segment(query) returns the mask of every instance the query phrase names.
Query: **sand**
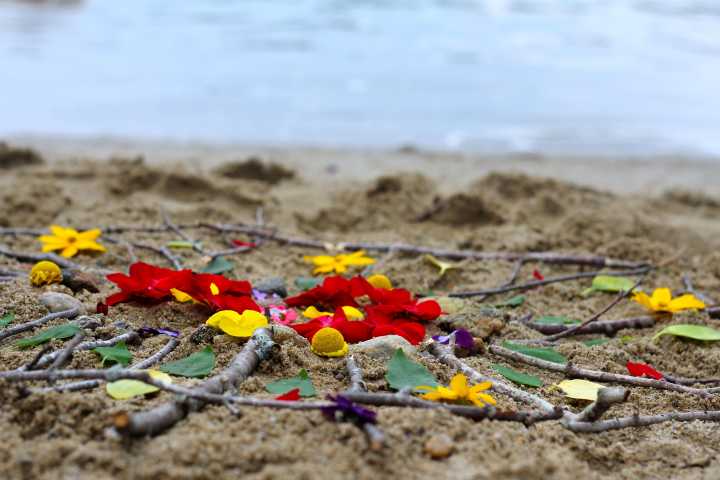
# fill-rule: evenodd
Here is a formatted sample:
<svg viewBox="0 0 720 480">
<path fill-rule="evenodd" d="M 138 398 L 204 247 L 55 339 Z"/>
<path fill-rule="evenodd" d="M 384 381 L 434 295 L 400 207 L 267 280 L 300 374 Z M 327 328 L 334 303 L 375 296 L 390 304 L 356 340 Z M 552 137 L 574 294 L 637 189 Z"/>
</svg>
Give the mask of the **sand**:
<svg viewBox="0 0 720 480">
<path fill-rule="evenodd" d="M 162 208 L 177 222 L 253 222 L 257 208 L 262 206 L 267 222 L 291 234 L 333 242 L 346 240 L 395 241 L 451 248 L 514 251 L 557 250 L 668 264 L 650 275 L 645 284 L 682 290 L 681 274 L 690 273 L 697 288 L 717 297 L 720 284 L 718 168 L 685 159 L 638 160 L 619 169 L 589 159 L 495 158 L 415 152 L 337 152 L 312 150 L 244 149 L 161 146 L 59 142 L 55 140 L 30 142 L 46 160 L 27 165 L 0 154 L 0 226 L 43 228 L 52 223 L 83 226 L 114 224 L 159 224 Z M 524 478 L 715 478 L 720 475 L 718 426 L 709 422 L 673 423 L 594 434 L 574 434 L 551 422 L 527 427 L 512 423 L 470 421 L 442 412 L 379 407 L 379 423 L 389 442 L 382 452 L 368 452 L 364 435 L 352 425 L 328 423 L 319 413 L 245 409 L 242 419 L 233 418 L 224 407 L 209 406 L 158 437 L 123 442 L 105 436 L 113 413 L 144 408 L 170 398 L 166 393 L 121 402 L 109 398 L 103 390 L 23 396 L 15 386 L 5 383 L 0 390 L 0 466 L 4 478 L 156 479 L 173 478 Z M 680 376 L 716 377 L 720 368 L 720 346 L 665 337 L 653 342 L 652 335 L 668 322 L 717 323 L 701 313 L 682 313 L 650 329 L 621 331 L 605 345 L 589 348 L 579 342 L 597 335 L 562 340 L 559 350 L 577 365 L 624 374 L 626 360 L 643 361 Z M 579 296 L 589 281 L 561 283 L 526 293 L 526 304 L 489 316 L 487 306 L 469 299 L 461 311 L 487 328 L 485 342 L 540 336 L 512 319 L 527 313 L 585 318 L 606 305 L 612 296 Z M 103 338 L 118 334 L 124 326 L 164 326 L 181 330 L 184 340 L 168 359 L 178 359 L 211 343 L 217 354 L 217 373 L 242 347 L 222 334 L 193 340 L 189 336 L 208 316 L 202 308 L 168 303 L 150 308 L 125 303 L 112 309 L 95 335 Z M 443 293 L 500 285 L 514 268 L 511 263 L 463 261 L 442 280 L 421 256 L 399 255 L 386 258 L 380 270 L 398 285 L 419 293 Z M 268 397 L 264 384 L 306 368 L 322 396 L 348 387 L 343 360 L 320 359 L 303 347 L 285 343 L 280 353 L 240 386 L 240 393 Z M 310 274 L 303 249 L 268 243 L 248 253 L 234 256 L 236 277 L 255 281 L 283 276 L 294 293 L 293 278 Z M 633 387 L 629 402 L 611 409 L 609 416 L 720 408 L 720 401 Z M 0 312 L 15 311 L 19 323 L 40 317 L 45 311 L 36 300 L 45 289 L 73 293 L 64 286 L 32 288 L 24 278 L 0 284 Z M 576 411 L 583 407 L 550 387 L 563 377 L 483 353 L 464 360 L 484 374 L 494 374 L 491 365 L 501 363 L 541 377 L 546 384 L 536 393 Z M 77 262 L 118 272 L 128 266 L 127 250 L 111 244 L 108 253 L 99 257 L 78 256 Z M 360 354 L 357 359 L 372 391 L 387 391 L 384 363 Z M 454 442 L 454 452 L 446 460 L 432 460 L 422 449 L 429 438 L 446 433 Z M 29 361 L 37 350 L 18 350 L 11 341 L 0 345 L 1 368 L 9 370 Z M 165 340 L 156 336 L 129 347 L 137 360 L 161 348 Z M 106 282 L 99 293 L 77 292 L 75 296 L 90 310 L 113 289 Z M 33 237 L 1 238 L 0 242 L 15 250 L 38 251 Z M 99 357 L 88 351 L 74 355 L 70 368 L 99 368 Z M 167 232 L 120 235 L 160 245 L 178 237 Z M 454 375 L 449 368 L 426 356 L 418 357 L 444 383 Z M 627 301 L 613 310 L 607 319 L 642 314 L 640 306 Z M 191 231 L 209 249 L 225 248 L 227 239 Z M 575 267 L 536 266 L 545 276 L 575 271 Z M 179 251 L 188 267 L 201 268 L 202 260 L 190 251 Z M 28 270 L 29 265 L 0 257 L 0 269 Z M 140 259 L 165 266 L 164 258 L 138 250 Z M 449 326 L 445 316 L 428 330 L 434 334 Z M 498 404 L 510 409 L 518 405 L 499 394 Z M 525 267 L 520 279 L 530 279 L 533 266 Z M 487 300 L 491 304 L 509 297 L 503 295 Z M 145 146 L 145 159 L 135 158 Z"/>
</svg>

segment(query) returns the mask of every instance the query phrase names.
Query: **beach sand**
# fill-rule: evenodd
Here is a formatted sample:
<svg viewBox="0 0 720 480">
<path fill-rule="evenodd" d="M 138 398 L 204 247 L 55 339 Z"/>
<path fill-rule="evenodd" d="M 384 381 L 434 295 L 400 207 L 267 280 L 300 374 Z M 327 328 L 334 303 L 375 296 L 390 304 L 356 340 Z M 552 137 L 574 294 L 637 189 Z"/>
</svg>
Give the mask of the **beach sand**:
<svg viewBox="0 0 720 480">
<path fill-rule="evenodd" d="M 573 158 L 556 159 L 532 155 L 494 157 L 423 152 L 408 148 L 392 152 L 187 145 L 98 139 L 93 141 L 23 138 L 22 143 L 38 149 L 45 162 L 21 167 L 0 154 L 0 227 L 45 228 L 52 223 L 86 227 L 135 224 L 159 225 L 163 209 L 177 222 L 253 222 L 259 206 L 268 224 L 288 234 L 335 243 L 345 241 L 400 242 L 446 248 L 525 252 L 549 250 L 600 255 L 665 265 L 648 276 L 643 285 L 683 290 L 681 275 L 690 274 L 698 290 L 720 298 L 720 169 L 709 161 L 675 158 L 633 160 Z M 352 425 L 327 422 L 319 413 L 245 408 L 241 419 L 234 418 L 224 406 L 208 406 L 157 437 L 122 442 L 104 435 L 114 413 L 145 408 L 171 398 L 166 393 L 121 402 L 108 397 L 103 388 L 83 392 L 23 395 L 15 385 L 4 383 L 0 391 L 0 468 L 4 478 L 117 478 L 138 479 L 193 478 L 494 478 L 540 479 L 551 478 L 715 478 L 720 476 L 720 436 L 715 423 L 672 423 L 593 434 L 575 434 L 550 421 L 527 428 L 519 423 L 464 420 L 445 412 L 382 407 L 377 409 L 388 446 L 380 452 L 369 451 L 363 433 Z M 667 323 L 717 324 L 702 313 L 689 312 L 662 319 L 652 329 L 619 331 L 608 343 L 590 348 L 579 342 L 599 335 L 574 337 L 561 341 L 558 349 L 576 365 L 623 374 L 627 360 L 648 362 L 661 371 L 687 377 L 718 377 L 720 346 L 665 337 L 652 341 L 653 334 Z M 526 292 L 526 303 L 515 309 L 500 309 L 493 319 L 480 301 L 466 300 L 460 311 L 475 319 L 486 343 L 541 335 L 513 320 L 529 313 L 585 319 L 613 300 L 611 295 L 579 296 L 590 281 L 558 283 Z M 190 335 L 209 315 L 201 308 L 167 302 L 150 308 L 127 303 L 112 308 L 95 335 L 111 337 L 127 326 L 164 326 L 182 331 L 182 343 L 168 358 L 179 359 L 211 343 L 217 355 L 216 374 L 242 347 L 222 334 L 192 342 Z M 437 294 L 496 286 L 505 282 L 514 268 L 513 262 L 464 260 L 443 278 L 419 255 L 397 255 L 386 258 L 377 270 L 412 292 Z M 307 369 L 321 397 L 348 387 L 343 359 L 321 359 L 302 346 L 284 343 L 281 351 L 240 386 L 240 393 L 270 398 L 263 388 L 269 382 Z M 315 251 L 269 242 L 247 253 L 233 256 L 235 277 L 255 282 L 280 275 L 294 292 L 293 278 L 311 273 L 302 256 Z M 630 400 L 609 410 L 607 417 L 720 408 L 720 399 L 705 400 L 677 393 L 630 386 Z M 73 293 L 63 285 L 33 289 L 23 277 L 0 284 L 0 313 L 15 311 L 18 323 L 38 318 L 46 312 L 36 299 L 45 289 Z M 551 386 L 564 376 L 482 353 L 464 360 L 483 374 L 496 375 L 491 366 L 500 363 L 541 377 L 546 385 L 535 391 L 554 403 L 578 412 L 585 404 L 567 399 Z M 76 257 L 77 262 L 97 268 L 124 272 L 129 262 L 127 248 L 110 244 L 107 255 Z M 384 362 L 358 354 L 370 391 L 387 391 Z M 38 349 L 20 350 L 9 340 L 0 347 L 2 369 L 12 369 L 30 361 Z M 442 433 L 454 440 L 454 451 L 447 459 L 433 460 L 424 451 L 424 443 Z M 519 281 L 531 280 L 534 267 L 546 276 L 577 271 L 577 267 L 528 264 L 520 273 Z M 116 237 L 160 245 L 179 238 L 171 233 L 125 233 Z M 229 238 L 194 229 L 188 232 L 210 250 L 226 248 Z M 0 241 L 15 251 L 40 251 L 33 236 L 4 237 Z M 104 282 L 99 293 L 75 293 L 90 313 L 114 288 Z M 139 360 L 163 346 L 165 338 L 153 337 L 129 348 Z M 97 368 L 101 363 L 93 352 L 78 352 L 68 368 Z M 641 306 L 625 301 L 604 318 L 611 319 L 644 314 Z M 429 356 L 417 356 L 444 383 L 455 373 Z M 180 251 L 185 266 L 198 269 L 204 264 L 200 256 L 189 250 Z M 0 257 L 0 269 L 28 270 L 31 265 Z M 136 250 L 141 260 L 166 266 L 163 256 Z M 497 393 L 498 404 L 505 409 L 523 407 Z M 443 316 L 427 332 L 434 335 L 449 324 Z M 486 300 L 491 305 L 513 296 L 507 293 Z M 196 382 L 177 379 L 184 386 Z"/>
</svg>

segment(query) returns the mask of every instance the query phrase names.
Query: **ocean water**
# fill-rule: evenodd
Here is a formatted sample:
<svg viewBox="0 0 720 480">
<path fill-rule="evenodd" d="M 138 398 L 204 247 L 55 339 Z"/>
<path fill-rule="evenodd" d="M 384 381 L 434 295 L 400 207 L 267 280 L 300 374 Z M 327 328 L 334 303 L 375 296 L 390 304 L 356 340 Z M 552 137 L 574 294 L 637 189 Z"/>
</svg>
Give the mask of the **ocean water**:
<svg viewBox="0 0 720 480">
<path fill-rule="evenodd" d="M 51 2 L 15 2 L 0 0 L 0 136 L 16 134 L 140 137 L 151 139 L 290 145 L 389 147 L 408 145 L 441 149 L 639 155 L 663 153 L 720 154 L 720 0 L 325 0 L 147 0 Z"/>
</svg>

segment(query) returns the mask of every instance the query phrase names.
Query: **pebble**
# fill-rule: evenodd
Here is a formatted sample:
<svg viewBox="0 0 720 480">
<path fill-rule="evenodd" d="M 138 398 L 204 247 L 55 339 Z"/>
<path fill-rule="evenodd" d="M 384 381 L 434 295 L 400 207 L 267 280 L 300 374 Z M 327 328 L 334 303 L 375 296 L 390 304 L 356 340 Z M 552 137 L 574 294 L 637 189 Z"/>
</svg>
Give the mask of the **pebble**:
<svg viewBox="0 0 720 480">
<path fill-rule="evenodd" d="M 39 298 L 39 302 L 46 307 L 49 311 L 54 313 L 68 310 L 76 307 L 79 309 L 79 313 L 84 313 L 84 308 L 82 302 L 75 298 L 67 294 L 56 292 L 45 292 Z"/>
<path fill-rule="evenodd" d="M 398 348 L 402 349 L 407 356 L 414 355 L 417 353 L 417 349 L 405 339 L 397 335 L 386 335 L 358 343 L 350 346 L 350 354 L 362 353 L 375 358 L 383 360 L 389 360 Z"/>
<path fill-rule="evenodd" d="M 284 278 L 278 277 L 271 277 L 273 278 L 264 279 L 254 284 L 254 288 L 264 293 L 271 294 L 276 294 L 284 298 L 288 295 L 286 282 Z"/>
<path fill-rule="evenodd" d="M 436 434 L 429 438 L 424 445 L 424 452 L 433 459 L 443 459 L 448 457 L 454 452 L 454 441 L 447 434 Z"/>
</svg>

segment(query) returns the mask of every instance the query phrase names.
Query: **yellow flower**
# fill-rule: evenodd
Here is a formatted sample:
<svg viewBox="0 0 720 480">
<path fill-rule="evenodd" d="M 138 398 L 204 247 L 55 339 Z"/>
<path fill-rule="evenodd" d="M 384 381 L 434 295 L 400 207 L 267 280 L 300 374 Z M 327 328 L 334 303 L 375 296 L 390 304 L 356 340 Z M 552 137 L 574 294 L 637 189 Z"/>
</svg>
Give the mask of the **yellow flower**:
<svg viewBox="0 0 720 480">
<path fill-rule="evenodd" d="M 424 386 L 420 386 L 415 389 L 420 390 L 426 390 L 429 391 L 420 397 L 427 400 L 451 403 L 471 403 L 479 407 L 483 407 L 487 405 L 496 405 L 495 399 L 490 394 L 481 393 L 491 387 L 491 382 L 483 382 L 468 388 L 466 375 L 460 374 L 456 374 L 452 379 L 450 383 L 449 388 L 441 386 L 436 387 Z"/>
<path fill-rule="evenodd" d="M 372 286 L 376 288 L 385 289 L 389 290 L 393 288 L 392 283 L 388 277 L 384 275 L 380 274 L 374 274 L 367 278 L 367 280 Z"/>
<path fill-rule="evenodd" d="M 212 315 L 206 322 L 207 325 L 221 330 L 225 333 L 231 336 L 245 338 L 252 336 L 256 329 L 264 327 L 268 325 L 268 321 L 265 315 L 253 310 L 246 310 L 241 314 L 231 310 L 222 310 Z"/>
<path fill-rule="evenodd" d="M 343 335 L 336 329 L 329 327 L 324 327 L 317 331 L 312 338 L 311 349 L 317 355 L 329 357 L 338 357 L 345 356 L 348 352 L 349 347 L 345 341 Z"/>
<path fill-rule="evenodd" d="M 62 282 L 62 271 L 58 265 L 49 261 L 40 261 L 33 266 L 29 275 L 30 283 L 34 286 L 39 286 Z"/>
<path fill-rule="evenodd" d="M 49 252 L 61 250 L 60 254 L 64 257 L 71 257 L 83 250 L 91 250 L 105 252 L 106 248 L 95 241 L 101 234 L 100 230 L 96 229 L 80 232 L 72 228 L 65 228 L 57 225 L 53 225 L 49 227 L 53 235 L 43 235 L 37 238 L 43 243 L 42 252 Z"/>
<path fill-rule="evenodd" d="M 375 263 L 374 259 L 365 256 L 365 250 L 360 250 L 356 252 L 348 254 L 341 254 L 334 256 L 325 255 L 313 256 L 303 256 L 306 262 L 314 264 L 316 268 L 313 270 L 313 274 L 328 273 L 334 272 L 340 274 L 345 272 L 348 266 L 365 266 Z"/>
<path fill-rule="evenodd" d="M 319 311 L 315 306 L 310 306 L 303 312 L 303 316 L 307 318 L 312 319 L 323 317 L 332 317 L 334 313 Z M 363 320 L 364 316 L 362 312 L 355 307 L 347 306 L 343 306 L 342 309 L 345 315 L 348 320 Z"/>
<path fill-rule="evenodd" d="M 638 291 L 634 293 L 633 300 L 654 312 L 668 312 L 673 313 L 690 309 L 705 309 L 705 303 L 698 299 L 694 295 L 686 294 L 673 299 L 669 288 L 657 288 L 650 297 L 646 293 Z"/>
</svg>

